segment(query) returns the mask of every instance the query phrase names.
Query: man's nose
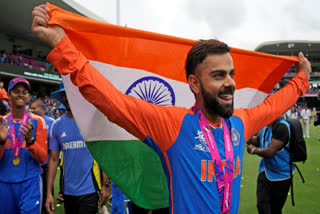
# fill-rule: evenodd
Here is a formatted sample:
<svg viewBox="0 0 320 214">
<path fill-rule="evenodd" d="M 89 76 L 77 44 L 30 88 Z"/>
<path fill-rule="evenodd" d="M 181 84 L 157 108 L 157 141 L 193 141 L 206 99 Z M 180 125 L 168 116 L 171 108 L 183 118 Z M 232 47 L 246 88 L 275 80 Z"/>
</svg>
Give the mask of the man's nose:
<svg viewBox="0 0 320 214">
<path fill-rule="evenodd" d="M 224 86 L 227 87 L 231 87 L 229 86 L 235 87 L 235 82 L 232 76 L 231 75 L 227 75 L 227 76 L 224 82 Z"/>
</svg>

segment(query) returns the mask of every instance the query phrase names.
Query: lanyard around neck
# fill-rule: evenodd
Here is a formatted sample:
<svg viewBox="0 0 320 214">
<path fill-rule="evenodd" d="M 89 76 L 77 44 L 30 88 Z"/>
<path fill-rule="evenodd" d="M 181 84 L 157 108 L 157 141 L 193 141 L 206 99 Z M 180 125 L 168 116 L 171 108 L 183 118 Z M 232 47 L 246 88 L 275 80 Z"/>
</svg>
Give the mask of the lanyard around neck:
<svg viewBox="0 0 320 214">
<path fill-rule="evenodd" d="M 233 174 L 234 164 L 233 152 L 232 143 L 229 131 L 224 119 L 222 121 L 224 139 L 225 151 L 225 157 L 226 163 L 223 171 L 223 168 L 221 159 L 214 137 L 208 122 L 201 110 L 196 103 L 192 109 L 197 116 L 198 121 L 206 142 L 208 145 L 214 166 L 215 171 L 215 175 L 219 193 L 220 207 L 222 213 L 226 213 L 230 212 L 231 199 L 232 185 Z"/>
</svg>

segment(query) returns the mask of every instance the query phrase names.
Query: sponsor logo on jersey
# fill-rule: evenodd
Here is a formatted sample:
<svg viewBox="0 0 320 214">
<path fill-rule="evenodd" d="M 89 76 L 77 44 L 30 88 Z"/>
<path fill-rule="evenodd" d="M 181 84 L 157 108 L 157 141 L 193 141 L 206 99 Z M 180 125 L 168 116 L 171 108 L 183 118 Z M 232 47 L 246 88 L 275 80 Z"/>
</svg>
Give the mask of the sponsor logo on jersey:
<svg viewBox="0 0 320 214">
<path fill-rule="evenodd" d="M 73 141 L 69 142 L 63 143 L 63 150 L 74 149 L 85 148 L 86 146 L 85 142 L 83 141 Z"/>
<path fill-rule="evenodd" d="M 62 137 L 66 137 L 66 133 L 64 131 L 61 136 Z"/>
<path fill-rule="evenodd" d="M 206 142 L 203 134 L 201 130 L 198 130 L 195 138 L 196 142 L 195 140 L 196 143 L 194 149 L 197 150 L 207 152 L 209 152 L 209 149 Z"/>
</svg>

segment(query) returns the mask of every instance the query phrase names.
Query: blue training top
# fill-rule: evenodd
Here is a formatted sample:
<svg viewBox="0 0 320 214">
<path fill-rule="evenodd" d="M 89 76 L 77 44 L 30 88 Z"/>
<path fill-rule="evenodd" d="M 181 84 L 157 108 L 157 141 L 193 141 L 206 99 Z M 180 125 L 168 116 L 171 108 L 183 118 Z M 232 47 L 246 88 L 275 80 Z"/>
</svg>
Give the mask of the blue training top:
<svg viewBox="0 0 320 214">
<path fill-rule="evenodd" d="M 265 171 L 267 179 L 271 181 L 276 181 L 285 180 L 290 178 L 290 166 L 289 162 L 290 160 L 290 156 L 289 152 L 286 151 L 284 147 L 281 150 L 276 153 L 274 157 L 270 158 L 263 158 L 260 160 L 259 169 L 259 173 L 263 171 Z M 259 138 L 260 146 L 261 148 L 265 148 L 269 147 L 272 137 L 272 124 L 269 125 L 260 130 L 260 140 Z M 290 142 L 290 126 L 288 122 L 282 119 L 278 122 L 284 124 L 288 127 L 289 135 L 289 140 Z M 289 148 L 289 142 L 284 146 L 288 148 Z M 292 172 L 293 172 L 295 168 L 293 164 L 292 167 Z"/>
<path fill-rule="evenodd" d="M 91 170 L 93 165 L 93 158 L 90 153 L 83 139 L 77 126 L 75 121 L 69 118 L 68 114 L 66 113 L 55 121 L 52 126 L 50 132 L 49 146 L 49 150 L 58 151 L 63 149 L 64 173 L 64 194 L 75 196 L 85 195 L 96 191 L 93 183 L 93 179 L 91 174 Z"/>
</svg>

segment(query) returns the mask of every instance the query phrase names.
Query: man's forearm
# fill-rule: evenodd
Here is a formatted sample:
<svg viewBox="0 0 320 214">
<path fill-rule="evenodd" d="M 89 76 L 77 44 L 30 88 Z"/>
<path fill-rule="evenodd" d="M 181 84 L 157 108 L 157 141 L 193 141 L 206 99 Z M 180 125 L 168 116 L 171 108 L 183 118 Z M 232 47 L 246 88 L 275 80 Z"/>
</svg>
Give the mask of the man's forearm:
<svg viewBox="0 0 320 214">
<path fill-rule="evenodd" d="M 51 158 L 51 155 L 48 162 L 47 183 L 47 194 L 52 194 L 52 190 L 54 181 L 56 175 L 57 169 L 59 163 L 59 159 L 56 160 Z"/>
<path fill-rule="evenodd" d="M 274 152 L 269 150 L 270 149 L 262 149 L 257 147 L 256 146 L 251 154 L 255 154 L 261 157 L 268 158 L 270 158 L 274 156 Z"/>
</svg>

